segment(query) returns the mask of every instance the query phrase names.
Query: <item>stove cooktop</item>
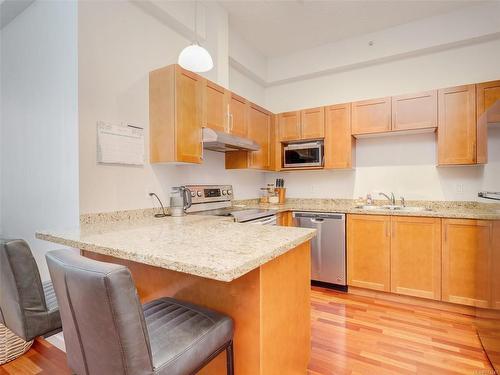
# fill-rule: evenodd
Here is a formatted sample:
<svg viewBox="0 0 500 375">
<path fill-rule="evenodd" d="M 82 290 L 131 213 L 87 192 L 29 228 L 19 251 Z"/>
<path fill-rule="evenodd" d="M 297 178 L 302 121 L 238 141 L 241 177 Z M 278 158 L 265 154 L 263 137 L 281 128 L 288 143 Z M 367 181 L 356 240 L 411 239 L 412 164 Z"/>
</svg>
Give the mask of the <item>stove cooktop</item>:
<svg viewBox="0 0 500 375">
<path fill-rule="evenodd" d="M 228 207 L 226 208 L 216 209 L 196 212 L 191 214 L 199 215 L 222 216 L 228 217 L 233 216 L 236 222 L 246 222 L 267 217 L 275 215 L 277 213 L 273 210 L 255 209 L 250 208 L 232 207 Z"/>
</svg>

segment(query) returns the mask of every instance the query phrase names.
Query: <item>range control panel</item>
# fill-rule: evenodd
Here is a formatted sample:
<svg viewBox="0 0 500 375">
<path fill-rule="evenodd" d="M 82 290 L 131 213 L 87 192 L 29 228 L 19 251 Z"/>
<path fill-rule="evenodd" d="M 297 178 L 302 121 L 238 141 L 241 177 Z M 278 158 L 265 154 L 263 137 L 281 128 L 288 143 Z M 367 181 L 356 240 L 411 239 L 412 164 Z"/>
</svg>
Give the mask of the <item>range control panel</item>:
<svg viewBox="0 0 500 375">
<path fill-rule="evenodd" d="M 190 190 L 193 204 L 198 203 L 223 202 L 233 200 L 233 192 L 232 185 L 185 185 L 186 188 Z"/>
</svg>

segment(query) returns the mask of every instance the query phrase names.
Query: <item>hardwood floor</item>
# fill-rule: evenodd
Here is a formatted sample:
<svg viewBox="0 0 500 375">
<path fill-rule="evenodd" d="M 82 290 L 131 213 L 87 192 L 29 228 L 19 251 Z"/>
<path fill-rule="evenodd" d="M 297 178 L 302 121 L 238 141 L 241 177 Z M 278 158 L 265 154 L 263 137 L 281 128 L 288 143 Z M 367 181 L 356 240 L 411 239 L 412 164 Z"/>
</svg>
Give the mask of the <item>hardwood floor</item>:
<svg viewBox="0 0 500 375">
<path fill-rule="evenodd" d="M 42 339 L 36 339 L 30 350 L 24 355 L 15 360 L 1 366 L 0 367 L 0 375 L 31 375 L 35 374 L 44 375 L 70 375 L 71 373 L 66 364 L 66 354 L 48 342 Z"/>
<path fill-rule="evenodd" d="M 309 375 L 387 375 L 414 374 L 430 375 L 439 374 L 493 375 L 494 373 L 482 349 L 474 328 L 472 317 L 404 304 L 384 301 L 332 291 L 320 288 L 312 288 L 312 354 Z M 60 375 L 71 374 L 66 365 L 64 353 L 43 340 L 37 340 L 30 351 L 23 357 L 0 367 L 0 375 L 25 374 Z"/>
<path fill-rule="evenodd" d="M 317 288 L 312 289 L 312 354 L 309 375 L 349 374 L 386 375 L 415 374 L 456 374 L 479 375 L 495 374 L 487 359 L 475 330 L 472 317 L 463 315 L 393 302 L 389 302 Z"/>
</svg>

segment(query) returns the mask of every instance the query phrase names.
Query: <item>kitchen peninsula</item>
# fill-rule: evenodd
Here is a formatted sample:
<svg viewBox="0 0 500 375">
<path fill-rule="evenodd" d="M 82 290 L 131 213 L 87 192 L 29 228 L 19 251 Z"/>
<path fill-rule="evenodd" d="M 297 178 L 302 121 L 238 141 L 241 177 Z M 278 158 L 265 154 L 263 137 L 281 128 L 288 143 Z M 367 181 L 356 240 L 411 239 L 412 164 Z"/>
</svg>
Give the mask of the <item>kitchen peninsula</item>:
<svg viewBox="0 0 500 375">
<path fill-rule="evenodd" d="M 116 220 L 109 216 L 104 216 L 90 223 L 82 223 L 77 230 L 61 232 L 37 232 L 37 238 L 80 249 L 84 256 L 98 260 L 126 265 L 132 273 L 141 301 L 145 302 L 163 296 L 169 296 L 208 307 L 231 316 L 235 323 L 235 372 L 240 375 L 271 374 L 284 373 L 292 375 L 306 373 L 310 351 L 310 240 L 315 236 L 315 229 L 293 228 L 234 223 L 231 219 L 207 216 L 196 216 Z M 224 352 L 202 370 L 201 374 L 225 374 Z"/>
</svg>

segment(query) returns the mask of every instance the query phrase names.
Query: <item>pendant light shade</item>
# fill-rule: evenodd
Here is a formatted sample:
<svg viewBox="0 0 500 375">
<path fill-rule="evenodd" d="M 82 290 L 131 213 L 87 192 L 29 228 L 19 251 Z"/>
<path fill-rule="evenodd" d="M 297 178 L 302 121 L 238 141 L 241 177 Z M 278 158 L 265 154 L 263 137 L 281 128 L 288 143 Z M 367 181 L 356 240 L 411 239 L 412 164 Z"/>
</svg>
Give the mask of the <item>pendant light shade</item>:
<svg viewBox="0 0 500 375">
<path fill-rule="evenodd" d="M 178 60 L 178 64 L 185 69 L 194 72 L 207 72 L 213 68 L 213 61 L 211 56 L 207 50 L 195 42 L 183 49 L 179 55 Z"/>
</svg>

